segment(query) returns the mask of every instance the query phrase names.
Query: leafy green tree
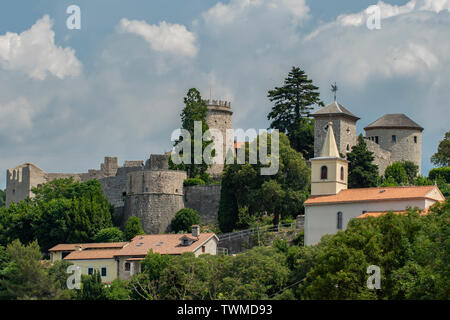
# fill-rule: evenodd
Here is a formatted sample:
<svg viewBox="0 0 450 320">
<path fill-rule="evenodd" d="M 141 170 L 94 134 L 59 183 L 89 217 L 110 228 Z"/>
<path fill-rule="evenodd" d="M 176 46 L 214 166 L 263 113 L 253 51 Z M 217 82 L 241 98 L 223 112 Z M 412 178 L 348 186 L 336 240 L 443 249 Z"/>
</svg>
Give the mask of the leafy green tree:
<svg viewBox="0 0 450 320">
<path fill-rule="evenodd" d="M 444 138 L 439 144 L 437 152 L 431 157 L 431 162 L 437 166 L 442 167 L 450 167 L 450 131 L 448 131 L 447 133 L 446 131 Z"/>
<path fill-rule="evenodd" d="M 176 212 L 175 217 L 172 219 L 171 224 L 171 230 L 177 233 L 180 232 L 191 232 L 192 230 L 192 225 L 198 225 L 200 222 L 200 218 L 199 214 L 196 210 L 188 208 L 183 208 Z"/>
<path fill-rule="evenodd" d="M 153 250 L 150 250 L 141 264 L 142 266 L 142 271 L 148 275 L 150 281 L 159 280 L 161 275 L 162 271 L 168 267 L 171 262 L 171 256 L 167 255 L 162 255 L 158 253 L 153 253 Z"/>
<path fill-rule="evenodd" d="M 434 168 L 430 170 L 428 178 L 433 181 L 437 179 L 440 175 L 446 182 L 446 183 L 450 184 L 450 167 L 442 167 L 440 168 Z"/>
<path fill-rule="evenodd" d="M 40 249 L 36 241 L 33 242 L 26 246 L 22 244 L 19 240 L 15 240 L 6 247 L 7 261 L 5 259 L 4 252 L 2 260 L 3 267 L 0 271 L 0 290 L 1 298 L 6 299 L 49 299 L 55 296 L 56 291 L 52 281 L 46 270 L 41 262 L 42 256 Z"/>
<path fill-rule="evenodd" d="M 130 296 L 131 290 L 130 290 L 128 281 L 123 281 L 118 278 L 114 280 L 113 280 L 108 288 L 105 289 L 105 295 L 106 300 L 130 300 Z"/>
<path fill-rule="evenodd" d="M 414 185 L 415 180 L 417 177 L 419 172 L 418 171 L 419 167 L 414 162 L 410 161 L 401 161 L 401 163 L 406 173 L 408 180 L 409 185 Z"/>
<path fill-rule="evenodd" d="M 208 182 L 210 178 L 206 171 L 211 166 L 207 164 L 202 156 L 201 163 L 197 164 L 195 160 L 194 148 L 196 136 L 194 135 L 195 121 L 201 122 L 202 135 L 210 128 L 206 122 L 207 110 L 206 102 L 202 98 L 200 92 L 194 88 L 190 88 L 184 100 L 185 106 L 181 114 L 182 125 L 181 127 L 190 133 L 190 146 L 191 154 L 190 163 L 175 164 L 172 159 L 172 156 L 169 160 L 169 168 L 177 170 L 182 170 L 186 171 L 189 178 L 198 178 Z M 202 136 L 197 138 L 201 139 L 202 151 L 203 156 L 204 150 L 214 142 L 210 139 L 203 140 Z M 174 145 L 175 147 L 184 141 L 181 139 L 176 140 Z M 212 150 L 211 157 L 215 157 L 215 150 Z M 183 156 L 182 151 L 179 156 Z"/>
<path fill-rule="evenodd" d="M 124 240 L 124 236 L 122 231 L 119 229 L 115 227 L 109 227 L 111 228 L 106 228 L 102 229 L 94 236 L 93 241 L 98 243 L 105 242 L 120 242 Z"/>
<path fill-rule="evenodd" d="M 373 152 L 369 151 L 362 135 L 358 136 L 358 144 L 352 147 L 352 151 L 347 154 L 347 160 L 349 161 L 349 165 L 348 184 L 349 188 L 361 188 L 374 187 L 377 185 L 378 173 L 378 166 L 373 163 L 374 158 L 373 156 Z"/>
<path fill-rule="evenodd" d="M 306 159 L 314 157 L 314 120 L 310 118 L 311 112 L 313 109 L 313 105 L 317 104 L 323 106 L 323 102 L 321 102 L 318 87 L 314 86 L 312 80 L 309 79 L 304 71 L 297 67 L 292 67 L 282 87 L 276 87 L 268 92 L 268 97 L 271 102 L 274 102 L 274 106 L 268 116 L 268 120 L 272 120 L 270 127 L 284 133 L 288 136 L 292 146 L 296 151 L 301 152 Z"/>
<path fill-rule="evenodd" d="M 96 269 L 92 275 L 82 275 L 82 279 L 81 288 L 78 292 L 78 300 L 107 300 L 107 297 L 105 285 L 102 282 L 100 273 Z"/>
<path fill-rule="evenodd" d="M 434 182 L 426 177 L 422 176 L 417 176 L 415 180 L 414 181 L 414 185 L 417 186 L 433 185 L 434 183 Z"/>
<path fill-rule="evenodd" d="M 406 171 L 402 163 L 400 162 L 394 162 L 385 169 L 385 177 L 387 180 L 390 176 L 398 185 L 404 185 L 408 184 L 408 176 Z"/>
<path fill-rule="evenodd" d="M 140 218 L 135 216 L 131 216 L 127 221 L 126 223 L 125 230 L 125 237 L 127 241 L 129 241 L 138 235 L 142 235 L 145 234 L 144 229 L 143 231 L 142 224 Z"/>
<path fill-rule="evenodd" d="M 0 207 L 4 207 L 6 202 L 6 190 L 1 190 L 0 188 Z"/>
<path fill-rule="evenodd" d="M 280 220 L 289 217 L 294 217 L 304 211 L 303 203 L 309 195 L 310 181 L 310 171 L 302 154 L 291 148 L 288 137 L 280 132 L 279 139 L 279 158 L 277 158 L 279 169 L 275 175 L 261 175 L 260 170 L 265 166 L 260 163 L 254 164 L 249 164 L 249 156 L 250 144 L 246 142 L 246 163 L 226 165 L 222 177 L 221 200 L 220 200 L 218 217 L 220 229 L 224 232 L 229 232 L 236 228 L 245 228 L 249 226 L 248 222 L 254 221 L 266 214 L 273 215 L 273 223 L 278 224 Z M 271 139 L 272 134 L 267 134 L 267 145 L 270 154 Z M 260 146 L 261 135 L 253 143 L 257 144 L 256 150 Z"/>
</svg>

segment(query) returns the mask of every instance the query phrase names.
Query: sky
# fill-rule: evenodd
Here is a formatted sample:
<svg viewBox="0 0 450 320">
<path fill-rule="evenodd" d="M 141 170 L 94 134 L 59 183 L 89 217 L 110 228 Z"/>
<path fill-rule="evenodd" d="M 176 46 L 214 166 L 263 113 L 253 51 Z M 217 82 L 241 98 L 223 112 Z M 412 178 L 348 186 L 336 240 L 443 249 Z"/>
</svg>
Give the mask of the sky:
<svg viewBox="0 0 450 320">
<path fill-rule="evenodd" d="M 151 0 L 88 0 L 84 1 L 16 0 L 2 0 L 0 8 L 0 188 L 5 188 L 5 170 L 30 161 L 48 172 L 85 172 L 89 169 L 98 169 L 105 156 L 118 156 L 120 165 L 126 160 L 145 160 L 153 153 L 161 153 L 171 150 L 170 133 L 180 126 L 180 113 L 183 107 L 183 98 L 190 87 L 198 88 L 204 97 L 231 101 L 233 112 L 233 127 L 265 129 L 270 125 L 266 117 L 272 106 L 267 97 L 267 91 L 281 85 L 292 66 L 300 66 L 320 89 L 321 98 L 326 105 L 334 99 L 329 85 L 338 83 L 338 101 L 361 119 L 357 124 L 358 133 L 363 132 L 363 128 L 386 113 L 404 113 L 425 128 L 423 138 L 422 174 L 426 175 L 432 166 L 429 160 L 449 127 L 450 95 L 450 0 L 369 1 L 365 0 Z M 70 15 L 66 12 L 69 5 L 78 5 L 81 13 L 81 29 L 68 29 L 66 22 Z M 365 23 L 372 15 L 366 9 L 377 4 L 381 14 L 380 29 L 369 29 Z"/>
</svg>

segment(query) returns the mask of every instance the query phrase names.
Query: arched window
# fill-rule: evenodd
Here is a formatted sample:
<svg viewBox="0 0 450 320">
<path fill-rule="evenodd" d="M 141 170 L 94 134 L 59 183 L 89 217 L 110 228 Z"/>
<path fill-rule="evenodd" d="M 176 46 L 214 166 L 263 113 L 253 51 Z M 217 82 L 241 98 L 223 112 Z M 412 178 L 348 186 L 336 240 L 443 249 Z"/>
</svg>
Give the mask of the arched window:
<svg viewBox="0 0 450 320">
<path fill-rule="evenodd" d="M 344 168 L 342 165 L 340 173 L 340 179 L 343 180 L 344 180 Z"/>
<path fill-rule="evenodd" d="M 326 166 L 322 166 L 321 169 L 321 179 L 327 179 L 328 174 L 327 169 L 327 167 Z"/>
<path fill-rule="evenodd" d="M 338 212 L 337 215 L 337 228 L 338 230 L 342 230 L 342 226 L 343 214 L 342 212 Z"/>
</svg>

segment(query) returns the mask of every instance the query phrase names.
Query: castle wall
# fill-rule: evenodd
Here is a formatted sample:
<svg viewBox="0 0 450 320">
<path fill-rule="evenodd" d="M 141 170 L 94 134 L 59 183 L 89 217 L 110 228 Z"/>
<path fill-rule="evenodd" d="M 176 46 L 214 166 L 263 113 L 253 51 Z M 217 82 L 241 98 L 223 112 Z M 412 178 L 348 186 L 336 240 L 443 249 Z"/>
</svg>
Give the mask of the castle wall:
<svg viewBox="0 0 450 320">
<path fill-rule="evenodd" d="M 337 146 L 340 153 L 344 155 L 348 152 L 350 152 L 352 147 L 357 144 L 356 125 L 356 121 L 351 119 L 347 117 L 339 116 L 333 116 L 333 118 L 327 116 L 325 117 L 321 117 L 315 116 L 315 126 L 314 133 L 315 137 L 314 142 L 314 157 L 319 157 L 321 152 L 322 147 L 327 133 L 326 128 L 330 120 L 333 124 L 333 129 Z"/>
<path fill-rule="evenodd" d="M 127 178 L 126 194 L 123 217 L 125 221 L 131 216 L 136 216 L 141 219 L 144 231 L 149 234 L 154 234 L 168 232 L 170 229 L 170 224 L 177 211 L 184 208 L 183 193 L 183 182 L 187 177 L 186 172 L 182 171 L 162 170 L 157 170 L 153 171 L 144 171 L 128 173 Z"/>
<path fill-rule="evenodd" d="M 419 166 L 419 173 L 421 169 L 422 147 L 422 134 L 420 130 L 412 129 L 398 129 L 381 128 L 375 129 L 366 130 L 366 137 L 373 137 L 378 136 L 378 143 L 381 148 L 391 152 L 391 163 L 397 161 L 411 161 Z M 396 142 L 393 142 L 392 137 L 394 134 L 396 137 Z M 416 137 L 417 142 L 415 142 L 414 137 Z"/>
<path fill-rule="evenodd" d="M 379 170 L 379 175 L 384 175 L 385 169 L 392 163 L 391 156 L 391 152 L 387 150 L 382 149 L 380 145 L 373 141 L 367 139 L 365 140 L 367 147 L 369 151 L 373 152 L 374 159 L 373 163 L 377 165 Z"/>
<path fill-rule="evenodd" d="M 27 198 L 33 196 L 31 188 L 41 185 L 47 181 L 45 172 L 36 166 L 30 163 L 27 163 L 10 170 L 7 170 L 6 193 L 6 206 L 8 207 L 13 202 L 17 203 Z"/>
<path fill-rule="evenodd" d="M 221 191 L 221 185 L 211 185 L 203 186 L 184 186 L 184 206 L 195 210 L 199 213 L 200 217 L 200 222 L 203 224 L 216 224 L 218 220 L 218 211 L 220 199 Z"/>
<path fill-rule="evenodd" d="M 124 211 L 124 217 L 125 221 L 132 216 L 138 216 L 141 220 L 144 231 L 148 234 L 156 234 L 170 232 L 170 224 L 177 211 L 184 208 L 183 195 L 173 194 L 142 194 L 130 195 L 126 197 Z"/>
</svg>

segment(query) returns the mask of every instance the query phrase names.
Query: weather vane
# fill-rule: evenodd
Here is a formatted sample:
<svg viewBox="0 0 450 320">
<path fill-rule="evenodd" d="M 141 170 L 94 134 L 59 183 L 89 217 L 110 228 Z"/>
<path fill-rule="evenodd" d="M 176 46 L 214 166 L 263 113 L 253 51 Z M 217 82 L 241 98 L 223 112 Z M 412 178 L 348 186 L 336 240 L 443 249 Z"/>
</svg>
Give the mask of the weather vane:
<svg viewBox="0 0 450 320">
<path fill-rule="evenodd" d="M 338 90 L 338 88 L 336 84 L 336 81 L 334 85 L 332 83 L 331 88 L 331 90 L 334 94 L 334 101 L 336 101 L 336 94 Z"/>
</svg>

